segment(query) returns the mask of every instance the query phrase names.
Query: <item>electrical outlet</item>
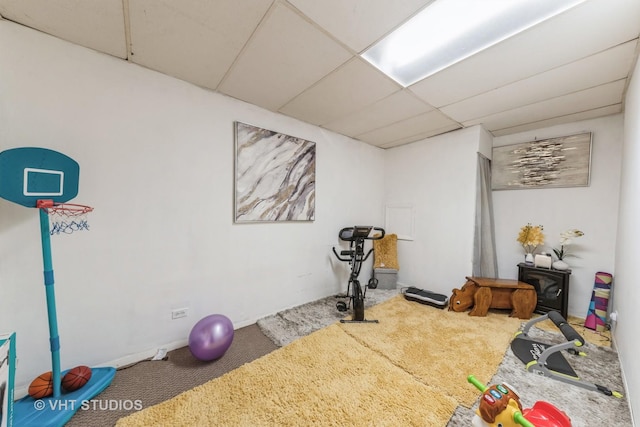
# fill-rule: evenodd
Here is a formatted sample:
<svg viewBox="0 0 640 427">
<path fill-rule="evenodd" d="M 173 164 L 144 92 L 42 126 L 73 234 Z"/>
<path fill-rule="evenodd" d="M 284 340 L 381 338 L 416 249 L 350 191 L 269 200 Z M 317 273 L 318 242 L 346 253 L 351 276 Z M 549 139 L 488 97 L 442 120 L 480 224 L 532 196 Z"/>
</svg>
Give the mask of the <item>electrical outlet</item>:
<svg viewBox="0 0 640 427">
<path fill-rule="evenodd" d="M 173 320 L 181 318 L 187 317 L 188 313 L 188 309 L 186 306 L 185 308 L 181 308 L 172 310 L 171 315 L 171 317 Z"/>
</svg>

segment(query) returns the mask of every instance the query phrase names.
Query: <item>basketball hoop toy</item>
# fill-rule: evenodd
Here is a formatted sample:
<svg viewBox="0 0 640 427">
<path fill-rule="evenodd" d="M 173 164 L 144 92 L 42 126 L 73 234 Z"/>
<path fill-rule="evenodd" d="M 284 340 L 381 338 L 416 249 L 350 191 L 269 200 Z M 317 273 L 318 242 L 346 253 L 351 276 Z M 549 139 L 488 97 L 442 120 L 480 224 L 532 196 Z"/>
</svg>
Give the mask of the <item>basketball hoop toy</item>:
<svg viewBox="0 0 640 427">
<path fill-rule="evenodd" d="M 78 204 L 64 203 L 56 203 L 51 200 L 37 200 L 36 207 L 47 213 L 50 223 L 50 235 L 58 234 L 62 233 L 66 234 L 70 234 L 77 231 L 89 230 L 89 224 L 87 218 L 88 214 L 93 211 L 93 207 Z"/>
<path fill-rule="evenodd" d="M 90 400 L 109 386 L 115 374 L 115 367 L 103 367 L 91 368 L 91 376 L 82 387 L 62 395 L 61 386 L 61 378 L 66 372 L 61 372 L 60 353 L 60 340 L 58 330 L 55 295 L 55 286 L 50 237 L 54 234 L 69 234 L 89 228 L 86 216 L 94 210 L 91 206 L 67 203 L 78 194 L 79 166 L 77 162 L 64 154 L 44 148 L 26 147 L 10 149 L 0 152 L 0 197 L 26 207 L 37 208 L 39 212 L 42 249 L 43 269 L 51 358 L 51 375 L 52 395 L 40 398 L 43 404 L 38 404 L 32 396 L 28 395 L 14 403 L 14 424 L 19 426 L 62 427 L 81 406 L 82 402 Z"/>
</svg>

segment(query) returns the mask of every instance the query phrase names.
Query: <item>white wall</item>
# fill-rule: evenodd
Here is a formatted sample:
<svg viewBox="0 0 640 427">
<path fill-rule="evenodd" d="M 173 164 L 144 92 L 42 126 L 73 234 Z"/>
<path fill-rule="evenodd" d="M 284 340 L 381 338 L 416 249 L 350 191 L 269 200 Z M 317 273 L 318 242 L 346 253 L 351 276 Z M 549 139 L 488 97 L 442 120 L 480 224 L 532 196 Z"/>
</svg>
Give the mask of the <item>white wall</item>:
<svg viewBox="0 0 640 427">
<path fill-rule="evenodd" d="M 576 239 L 568 249 L 578 256 L 565 259 L 572 269 L 571 273 L 568 313 L 584 319 L 588 310 L 596 272 L 603 271 L 617 275 L 614 267 L 619 193 L 620 170 L 623 136 L 623 117 L 619 114 L 613 116 L 556 126 L 529 132 L 494 138 L 494 146 L 501 146 L 551 137 L 563 136 L 588 131 L 592 132 L 592 153 L 590 185 L 585 187 L 493 191 L 499 275 L 503 278 L 517 279 L 517 263 L 524 261 L 524 253 L 516 238 L 520 228 L 528 223 L 544 225 L 545 246 L 542 250 L 552 254 L 552 247 L 559 247 L 559 233 L 571 228 L 576 228 L 584 232 L 584 236 Z"/>
<path fill-rule="evenodd" d="M 613 307 L 618 313 L 618 321 L 614 329 L 616 345 L 618 349 L 626 382 L 630 404 L 634 417 L 635 425 L 640 425 L 640 370 L 638 369 L 637 356 L 640 352 L 640 343 L 638 339 L 638 327 L 640 323 L 640 311 L 638 305 L 640 294 L 636 262 L 640 257 L 640 248 L 638 244 L 640 233 L 640 195 L 638 190 L 640 183 L 640 77 L 638 73 L 638 63 L 636 63 L 635 72 L 628 89 L 626 97 L 624 120 L 624 140 L 616 252 L 615 269 L 616 273 L 614 286 Z"/>
<path fill-rule="evenodd" d="M 486 141 L 486 131 L 479 126 L 449 133 L 407 145 L 387 150 L 385 161 L 385 204 L 393 206 L 412 206 L 414 213 L 414 240 L 398 241 L 398 253 L 400 268 L 398 275 L 399 282 L 406 286 L 414 286 L 450 296 L 452 288 L 463 286 L 466 277 L 472 273 L 472 265 L 475 207 L 475 187 L 477 167 L 477 153 L 481 146 L 480 141 Z M 387 233 L 395 233 L 390 228 Z"/>
<path fill-rule="evenodd" d="M 63 369 L 82 364 L 128 363 L 153 354 L 157 348 L 184 345 L 192 325 L 206 314 L 219 313 L 229 316 L 236 327 L 246 326 L 271 313 L 345 290 L 348 264 L 333 261 L 330 247 L 338 244 L 338 230 L 348 225 L 382 223 L 383 150 L 259 108 L 4 21 L 0 20 L 0 150 L 35 145 L 63 152 L 79 162 L 81 169 L 79 195 L 72 201 L 96 207 L 89 219 L 91 231 L 52 237 L 52 244 Z M 237 120 L 317 142 L 316 220 L 312 223 L 233 224 L 233 122 Z M 38 212 L 0 199 L 0 331 L 16 330 L 19 362 L 16 383 L 23 386 L 40 373 L 51 369 L 50 364 Z M 189 317 L 171 321 L 170 310 L 189 306 Z M 368 279 L 369 269 L 363 269 L 363 278 Z"/>
</svg>

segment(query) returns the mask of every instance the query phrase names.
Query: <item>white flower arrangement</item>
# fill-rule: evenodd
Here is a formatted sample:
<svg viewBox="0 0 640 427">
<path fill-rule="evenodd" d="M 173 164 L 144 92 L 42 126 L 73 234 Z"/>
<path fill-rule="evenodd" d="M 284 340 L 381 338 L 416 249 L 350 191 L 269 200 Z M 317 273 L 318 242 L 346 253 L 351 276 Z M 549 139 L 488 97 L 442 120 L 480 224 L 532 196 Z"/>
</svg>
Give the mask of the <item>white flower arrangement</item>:
<svg viewBox="0 0 640 427">
<path fill-rule="evenodd" d="M 558 259 L 558 260 L 562 260 L 569 256 L 574 256 L 576 255 L 569 254 L 567 249 L 564 248 L 570 245 L 574 239 L 583 236 L 584 234 L 583 232 L 577 229 L 570 229 L 560 234 L 560 238 L 559 242 L 560 244 L 560 249 L 553 248 L 553 251 Z"/>
</svg>

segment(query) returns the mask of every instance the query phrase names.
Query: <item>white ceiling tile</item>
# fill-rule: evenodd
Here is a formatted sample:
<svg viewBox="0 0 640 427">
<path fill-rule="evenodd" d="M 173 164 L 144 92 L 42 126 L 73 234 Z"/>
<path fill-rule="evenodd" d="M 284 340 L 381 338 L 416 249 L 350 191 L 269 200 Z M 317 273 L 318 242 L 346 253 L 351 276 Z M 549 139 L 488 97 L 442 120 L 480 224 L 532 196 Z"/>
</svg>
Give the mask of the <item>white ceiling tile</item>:
<svg viewBox="0 0 640 427">
<path fill-rule="evenodd" d="M 580 5 L 569 11 L 509 39 L 413 85 L 409 88 L 426 102 L 439 108 L 571 62 L 633 39 L 637 38 L 640 12 L 640 1 L 632 0 L 591 0 Z"/>
<path fill-rule="evenodd" d="M 326 124 L 324 127 L 342 134 L 354 137 L 370 130 L 386 126 L 399 121 L 434 109 L 422 101 L 417 99 L 414 95 L 405 90 L 401 90 L 361 110 Z"/>
<path fill-rule="evenodd" d="M 280 112 L 313 124 L 322 125 L 334 120 L 343 115 L 350 114 L 378 101 L 400 89 L 400 86 L 382 74 L 363 60 L 356 57 L 324 78 L 280 109 Z"/>
<path fill-rule="evenodd" d="M 612 105 L 581 112 L 557 117 L 507 128 L 491 130 L 491 132 L 495 137 L 523 132 L 531 130 L 549 127 L 561 124 L 570 123 L 621 113 L 623 109 L 621 104 Z"/>
<path fill-rule="evenodd" d="M 419 115 L 357 136 L 357 138 L 377 145 L 408 138 L 418 135 L 424 134 L 434 130 L 452 126 L 461 126 L 437 110 L 433 110 Z"/>
<path fill-rule="evenodd" d="M 350 52 L 288 7 L 278 3 L 262 23 L 241 55 L 233 66 L 232 70 L 220 85 L 219 91 L 270 110 L 276 110 L 318 80 L 352 57 Z"/>
<path fill-rule="evenodd" d="M 183 0 L 178 2 L 151 0 L 129 0 L 130 9 L 132 62 L 205 87 L 215 89 L 237 56 L 272 3 L 272 0 L 217 0 L 213 2 L 196 0 Z"/>
<path fill-rule="evenodd" d="M 377 146 L 385 149 L 399 146 L 408 144 L 414 142 L 423 140 L 434 136 L 443 134 L 454 130 L 461 129 L 461 125 L 457 124 L 452 124 L 439 128 L 435 129 L 409 137 L 403 138 L 389 142 L 378 144 Z"/>
<path fill-rule="evenodd" d="M 502 129 L 535 122 L 575 113 L 603 107 L 619 103 L 625 87 L 625 80 L 617 81 L 533 104 L 481 118 L 468 121 L 463 123 L 465 127 L 483 123 L 487 130 Z"/>
<path fill-rule="evenodd" d="M 379 39 L 433 0 L 406 0 L 400 1 L 378 0 L 287 0 L 293 5 L 315 22 L 324 28 L 336 38 L 356 52 L 360 52 Z"/>
<path fill-rule="evenodd" d="M 82 1 L 74 0 L 0 0 L 0 15 L 5 18 L 73 43 L 122 58 L 127 58 L 123 5 L 121 0 Z"/>
<path fill-rule="evenodd" d="M 459 122 L 463 122 L 541 101 L 548 98 L 559 96 L 618 80 L 627 77 L 628 71 L 635 60 L 635 52 L 637 45 L 637 39 L 580 60 L 476 96 L 461 101 L 442 108 L 443 112 Z"/>
</svg>

